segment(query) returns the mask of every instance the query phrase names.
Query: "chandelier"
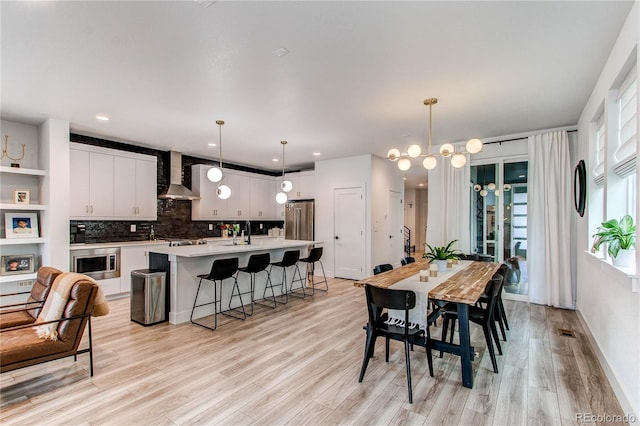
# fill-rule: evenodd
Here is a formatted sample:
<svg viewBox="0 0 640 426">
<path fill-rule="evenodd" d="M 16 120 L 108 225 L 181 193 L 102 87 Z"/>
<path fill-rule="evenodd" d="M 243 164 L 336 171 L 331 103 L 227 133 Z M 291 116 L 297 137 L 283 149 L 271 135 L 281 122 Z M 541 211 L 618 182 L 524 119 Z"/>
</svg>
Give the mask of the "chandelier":
<svg viewBox="0 0 640 426">
<path fill-rule="evenodd" d="M 281 184 L 281 190 L 276 196 L 276 200 L 278 204 L 283 204 L 287 202 L 288 198 L 286 193 L 291 191 L 293 189 L 293 185 L 291 181 L 285 179 L 285 147 L 288 141 L 281 141 L 283 151 L 282 160 L 282 178 L 283 180 Z"/>
<path fill-rule="evenodd" d="M 472 139 L 467 142 L 466 147 L 466 151 L 456 151 L 455 147 L 449 143 L 443 144 L 440 148 L 439 153 L 432 154 L 432 106 L 438 102 L 437 98 L 429 98 L 424 100 L 424 105 L 429 106 L 429 130 L 428 149 L 427 154 L 422 154 L 422 150 L 420 146 L 416 144 L 412 145 L 408 148 L 407 153 L 401 153 L 396 147 L 388 151 L 387 158 L 392 161 L 398 161 L 398 168 L 403 171 L 409 170 L 411 166 L 411 158 L 424 158 L 422 163 L 426 170 L 430 170 L 436 167 L 437 163 L 436 154 L 446 158 L 451 156 L 451 165 L 456 168 L 462 168 L 466 163 L 466 153 L 474 154 L 479 152 L 482 148 L 483 142 L 479 139 Z"/>
<path fill-rule="evenodd" d="M 229 186 L 222 184 L 223 175 L 222 168 L 222 148 L 221 127 L 226 123 L 222 120 L 217 120 L 216 123 L 219 127 L 219 167 L 214 167 L 208 170 L 207 177 L 211 182 L 218 183 L 217 194 L 220 199 L 228 199 L 231 195 L 231 190 Z"/>
</svg>

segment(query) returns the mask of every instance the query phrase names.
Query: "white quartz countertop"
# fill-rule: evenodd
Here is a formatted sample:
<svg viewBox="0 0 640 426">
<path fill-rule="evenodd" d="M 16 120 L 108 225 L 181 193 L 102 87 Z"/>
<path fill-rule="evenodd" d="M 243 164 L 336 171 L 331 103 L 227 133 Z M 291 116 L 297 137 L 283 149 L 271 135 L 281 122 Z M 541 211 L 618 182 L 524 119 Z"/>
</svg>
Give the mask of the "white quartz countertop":
<svg viewBox="0 0 640 426">
<path fill-rule="evenodd" d="M 71 251 L 76 250 L 90 249 L 109 248 L 135 246 L 168 246 L 170 240 L 162 239 L 158 239 L 156 240 L 128 241 L 97 243 L 86 244 L 82 243 L 78 244 L 70 244 L 69 248 Z M 227 243 L 232 244 L 232 238 L 225 239 L 221 238 L 202 238 L 207 240 L 207 245 L 218 245 Z M 266 235 L 251 236 L 252 242 L 259 240 L 279 240 L 283 241 L 283 237 L 274 237 Z"/>
<path fill-rule="evenodd" d="M 159 246 L 148 249 L 150 252 L 162 254 L 173 255 L 180 257 L 197 257 L 248 252 L 280 249 L 300 247 L 323 243 L 320 241 L 294 240 L 274 239 L 276 238 L 266 239 L 260 239 L 254 240 L 252 237 L 252 244 L 248 245 L 233 245 L 232 240 L 226 240 L 226 243 L 199 245 L 192 245 L 173 247 Z"/>
</svg>

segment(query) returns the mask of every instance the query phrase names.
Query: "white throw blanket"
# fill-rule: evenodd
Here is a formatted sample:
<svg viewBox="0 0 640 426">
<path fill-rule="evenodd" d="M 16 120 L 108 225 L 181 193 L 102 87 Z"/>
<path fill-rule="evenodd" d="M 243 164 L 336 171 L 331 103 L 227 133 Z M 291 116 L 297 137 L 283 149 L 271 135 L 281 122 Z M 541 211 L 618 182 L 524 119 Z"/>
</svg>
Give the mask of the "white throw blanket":
<svg viewBox="0 0 640 426">
<path fill-rule="evenodd" d="M 38 317 L 34 323 L 37 324 L 61 319 L 65 307 L 69 299 L 71 290 L 76 282 L 80 280 L 88 280 L 98 285 L 98 293 L 95 300 L 92 315 L 97 316 L 106 315 L 109 311 L 107 303 L 98 283 L 94 280 L 86 275 L 69 272 L 61 274 L 57 277 L 52 285 L 50 292 Z M 34 327 L 38 336 L 43 339 L 53 340 L 57 340 L 57 330 L 59 323 L 55 322 Z"/>
</svg>

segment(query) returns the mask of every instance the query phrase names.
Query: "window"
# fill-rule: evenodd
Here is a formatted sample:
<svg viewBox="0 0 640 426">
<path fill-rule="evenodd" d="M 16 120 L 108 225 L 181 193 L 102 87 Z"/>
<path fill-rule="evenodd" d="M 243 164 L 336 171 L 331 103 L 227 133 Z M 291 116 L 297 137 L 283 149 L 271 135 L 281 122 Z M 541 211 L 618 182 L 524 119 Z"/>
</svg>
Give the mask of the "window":
<svg viewBox="0 0 640 426">
<path fill-rule="evenodd" d="M 599 186 L 604 186 L 604 164 L 606 153 L 606 137 L 604 119 L 604 112 L 596 121 L 596 130 L 595 134 L 596 150 L 596 165 L 593 170 L 595 183 Z"/>
</svg>

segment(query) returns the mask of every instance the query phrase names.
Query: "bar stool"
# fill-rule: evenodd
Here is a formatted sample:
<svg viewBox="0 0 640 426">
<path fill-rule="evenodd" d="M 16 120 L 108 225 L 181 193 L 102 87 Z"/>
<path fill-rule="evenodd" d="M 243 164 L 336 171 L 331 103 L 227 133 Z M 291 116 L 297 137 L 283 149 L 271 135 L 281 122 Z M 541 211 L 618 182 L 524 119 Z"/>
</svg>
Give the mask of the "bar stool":
<svg viewBox="0 0 640 426">
<path fill-rule="evenodd" d="M 314 294 L 315 288 L 317 284 L 325 283 L 326 290 L 322 290 L 328 292 L 328 283 L 326 279 L 326 276 L 322 262 L 320 261 L 323 251 L 323 247 L 315 247 L 310 250 L 309 254 L 306 258 L 300 259 L 298 261 L 307 263 L 306 276 L 308 277 L 311 272 L 311 281 L 312 295 Z M 324 281 L 315 282 L 314 277 L 315 264 L 316 262 L 320 263 L 324 279 Z M 311 269 L 311 271 L 308 270 Z"/>
<path fill-rule="evenodd" d="M 234 278 L 234 286 L 232 291 L 232 295 L 238 285 L 237 280 L 238 264 L 239 260 L 237 258 L 218 259 L 213 262 L 211 270 L 209 274 L 197 275 L 200 279 L 190 318 L 191 323 L 195 324 L 213 331 L 217 328 L 217 323 L 218 305 L 222 300 L 223 289 L 222 285 L 224 280 L 230 278 Z M 212 328 L 198 322 L 194 321 L 193 316 L 195 308 L 204 306 L 214 304 L 214 327 Z M 203 280 L 209 281 L 213 283 L 214 293 L 214 300 L 211 302 L 197 304 L 199 294 Z M 241 307 L 243 318 L 227 314 L 229 316 L 244 320 L 246 316 L 241 296 L 238 294 L 240 298 Z M 220 299 L 218 299 L 217 290 L 218 282 L 220 285 Z M 224 314 L 221 305 L 219 310 Z M 229 306 L 231 305 L 231 300 Z"/>
<path fill-rule="evenodd" d="M 247 315 L 252 316 L 253 312 L 255 285 L 256 274 L 264 271 L 267 275 L 267 279 L 263 296 L 263 299 L 266 298 L 267 287 L 271 289 L 274 309 L 276 306 L 276 302 L 270 278 L 270 274 L 267 268 L 270 264 L 270 253 L 265 253 L 263 254 L 255 254 L 250 256 L 247 266 L 238 269 L 238 271 L 250 274 L 251 284 L 250 294 L 251 296 L 251 311 Z"/>
<path fill-rule="evenodd" d="M 280 303 L 286 304 L 288 301 L 288 293 L 293 290 L 293 285 L 295 281 L 303 282 L 300 271 L 298 266 L 299 254 L 300 254 L 299 250 L 294 250 L 290 251 L 286 251 L 283 256 L 283 259 L 279 262 L 270 263 L 271 267 L 270 271 L 275 267 L 279 267 L 283 269 L 283 276 L 282 283 L 274 285 L 277 286 L 281 286 L 282 293 L 285 297 L 285 301 Z M 287 268 L 295 265 L 295 269 L 292 276 L 291 288 L 287 292 L 286 283 L 286 275 Z M 307 296 L 304 290 L 304 285 L 300 285 L 303 292 L 303 297 Z M 298 273 L 299 279 L 296 280 L 295 277 L 296 272 Z"/>
</svg>

